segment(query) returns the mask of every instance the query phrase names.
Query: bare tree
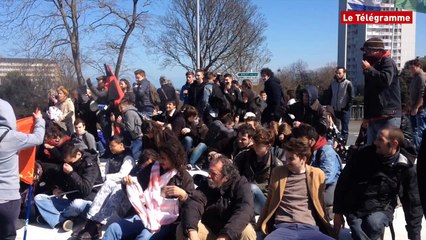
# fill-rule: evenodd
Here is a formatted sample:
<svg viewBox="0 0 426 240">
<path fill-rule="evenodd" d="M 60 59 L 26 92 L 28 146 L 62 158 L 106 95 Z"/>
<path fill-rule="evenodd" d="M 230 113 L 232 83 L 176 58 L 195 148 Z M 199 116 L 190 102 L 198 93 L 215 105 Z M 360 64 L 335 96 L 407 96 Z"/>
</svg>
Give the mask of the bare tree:
<svg viewBox="0 0 426 240">
<path fill-rule="evenodd" d="M 248 69 L 256 57 L 263 58 L 260 62 L 269 62 L 269 56 L 257 55 L 264 48 L 263 44 L 265 39 L 263 35 L 266 25 L 264 18 L 250 1 L 230 0 L 200 0 L 200 48 L 201 56 L 200 58 L 201 68 L 211 71 L 215 71 L 219 69 L 223 71 L 236 67 Z M 179 65 L 188 70 L 196 68 L 197 57 L 196 56 L 196 0 L 173 0 L 166 14 L 159 22 L 160 34 L 151 38 L 147 39 L 148 46 L 150 46 L 155 54 L 160 54 L 163 58 L 163 66 Z"/>
<path fill-rule="evenodd" d="M 6 22 L 2 22 L 7 25 L 12 33 L 19 28 L 24 34 L 19 37 L 28 37 L 21 42 L 23 48 L 31 55 L 39 57 L 51 57 L 59 48 L 70 47 L 74 67 L 77 79 L 80 84 L 83 82 L 82 66 L 81 62 L 80 29 L 80 24 L 81 18 L 85 11 L 91 8 L 90 1 L 74 0 L 46 0 L 42 1 L 38 0 L 29 0 L 17 1 L 7 0 L 2 2 L 2 7 L 6 17 Z"/>
<path fill-rule="evenodd" d="M 118 37 L 110 36 L 103 46 L 112 51 L 113 50 L 117 55 L 115 66 L 115 75 L 119 76 L 122 65 L 124 55 L 130 37 L 135 29 L 138 30 L 143 31 L 148 11 L 145 8 L 152 3 L 148 0 L 142 1 L 136 0 L 132 0 L 132 8 L 122 7 L 114 0 L 106 1 L 108 0 L 97 0 L 99 8 L 102 10 L 98 19 L 91 23 L 90 26 L 93 29 L 99 29 L 105 31 L 109 31 L 118 30 L 120 33 Z"/>
</svg>

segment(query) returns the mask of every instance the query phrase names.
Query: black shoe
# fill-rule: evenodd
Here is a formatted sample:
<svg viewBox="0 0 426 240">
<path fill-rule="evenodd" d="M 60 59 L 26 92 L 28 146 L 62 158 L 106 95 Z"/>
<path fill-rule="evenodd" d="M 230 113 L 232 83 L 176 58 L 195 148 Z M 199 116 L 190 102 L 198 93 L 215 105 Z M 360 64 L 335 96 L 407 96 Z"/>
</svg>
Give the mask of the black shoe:
<svg viewBox="0 0 426 240">
<path fill-rule="evenodd" d="M 37 215 L 36 222 L 41 225 L 46 225 L 47 223 L 41 215 L 39 215 L 38 217 Z"/>
<path fill-rule="evenodd" d="M 102 224 L 99 223 L 94 221 L 89 220 L 86 224 L 83 230 L 81 230 L 77 237 L 81 240 L 87 240 L 98 239 L 102 236 L 101 235 Z"/>
</svg>

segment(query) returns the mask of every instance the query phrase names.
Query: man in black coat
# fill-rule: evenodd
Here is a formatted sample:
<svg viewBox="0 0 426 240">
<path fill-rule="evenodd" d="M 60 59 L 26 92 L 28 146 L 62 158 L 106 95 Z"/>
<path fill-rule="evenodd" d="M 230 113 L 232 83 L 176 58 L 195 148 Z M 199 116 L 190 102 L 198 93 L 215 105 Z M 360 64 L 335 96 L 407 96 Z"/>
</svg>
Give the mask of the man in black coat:
<svg viewBox="0 0 426 240">
<path fill-rule="evenodd" d="M 183 235 L 192 240 L 197 239 L 206 240 L 207 236 L 211 239 L 229 239 L 233 240 L 242 239 L 256 239 L 256 234 L 252 225 L 254 221 L 253 196 L 250 190 L 250 184 L 245 177 L 241 177 L 231 160 L 223 156 L 212 159 L 210 164 L 208 182 L 203 182 L 199 184 L 198 188 L 186 202 L 183 207 L 182 212 L 182 222 L 177 231 L 177 239 L 184 239 Z"/>
<path fill-rule="evenodd" d="M 97 188 L 93 188 L 95 184 L 100 184 L 103 182 L 99 167 L 97 163 L 96 155 L 79 149 L 79 146 L 70 143 L 66 143 L 63 149 L 64 160 L 63 169 L 63 182 L 58 185 L 53 191 L 53 197 L 45 194 L 39 194 L 35 196 L 34 201 L 41 215 L 51 228 L 54 228 L 61 223 L 64 230 L 68 231 L 72 230 L 72 221 L 69 219 L 82 215 L 84 216 L 89 209 L 92 202 L 97 192 Z M 74 191 L 66 194 L 66 199 L 62 198 L 63 194 L 69 191 Z"/>
<path fill-rule="evenodd" d="M 391 127 L 386 127 L 380 131 L 373 145 L 369 145 L 355 153 L 347 163 L 338 180 L 335 191 L 334 202 L 334 225 L 337 232 L 343 224 L 343 215 L 345 215 L 354 239 L 376 239 L 382 235 L 385 227 L 392 221 L 395 208 L 397 204 L 397 195 L 401 201 L 404 211 L 407 227 L 408 239 L 414 240 L 420 240 L 421 223 L 423 214 L 419 196 L 416 169 L 413 164 L 415 160 L 415 150 L 413 145 L 407 148 L 403 145 L 404 141 L 404 137 L 402 132 L 399 128 Z"/>
<path fill-rule="evenodd" d="M 266 92 L 267 96 L 266 102 L 267 106 L 262 113 L 262 117 L 261 119 L 262 123 L 268 123 L 272 121 L 279 121 L 284 113 L 284 111 L 286 104 L 284 93 L 282 87 L 281 89 L 280 80 L 275 77 L 272 71 L 268 68 L 261 69 L 261 77 L 264 82 L 264 91 Z"/>
</svg>

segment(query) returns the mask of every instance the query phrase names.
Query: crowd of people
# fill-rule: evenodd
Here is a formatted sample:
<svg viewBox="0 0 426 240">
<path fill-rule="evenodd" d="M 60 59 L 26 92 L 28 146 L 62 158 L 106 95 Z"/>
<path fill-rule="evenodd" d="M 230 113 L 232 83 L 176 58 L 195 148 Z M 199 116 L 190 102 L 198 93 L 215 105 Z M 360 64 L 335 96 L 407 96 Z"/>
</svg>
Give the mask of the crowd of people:
<svg viewBox="0 0 426 240">
<path fill-rule="evenodd" d="M 129 80 L 119 79 L 119 87 L 123 94 L 118 103 L 111 95 L 107 76 L 98 76 L 96 86 L 88 78 L 86 87 L 70 92 L 62 86 L 49 92 L 49 105 L 44 116 L 39 112 L 35 113 L 36 123 L 33 134 L 23 134 L 16 131 L 13 109 L 6 101 L 0 100 L 0 239 L 16 239 L 15 221 L 20 211 L 19 182 L 17 172 L 17 150 L 37 145 L 36 183 L 34 200 L 38 216 L 37 223 L 69 231 L 78 239 L 167 239 L 337 239 L 345 220 L 350 228 L 353 239 L 379 239 L 392 221 L 398 197 L 404 209 L 408 239 L 419 240 L 426 197 L 421 185 L 424 169 L 416 170 L 416 162 L 426 161 L 425 131 L 424 90 L 426 77 L 419 60 L 409 61 L 412 78 L 410 112 L 403 109 L 397 69 L 380 38 L 366 40 L 362 49 L 365 59 L 361 64 L 365 74 L 364 121 L 357 142 L 358 146 L 349 152 L 347 146 L 353 89 L 344 67 L 337 67 L 329 88 L 320 100 L 317 87 L 312 85 L 301 86 L 296 89 L 285 89 L 269 68 L 260 70 L 265 89 L 257 93 L 249 79 L 239 82 L 230 74 L 220 74 L 199 70 L 186 72 L 186 82 L 178 92 L 166 77 L 160 77 L 160 88 L 155 89 L 142 69 L 135 70 L 135 82 L 132 87 Z M 208 177 L 191 174 L 194 170 L 206 170 Z M 104 174 L 100 170 L 99 163 L 106 163 Z M 78 219 L 85 219 L 82 224 L 76 224 Z"/>
</svg>

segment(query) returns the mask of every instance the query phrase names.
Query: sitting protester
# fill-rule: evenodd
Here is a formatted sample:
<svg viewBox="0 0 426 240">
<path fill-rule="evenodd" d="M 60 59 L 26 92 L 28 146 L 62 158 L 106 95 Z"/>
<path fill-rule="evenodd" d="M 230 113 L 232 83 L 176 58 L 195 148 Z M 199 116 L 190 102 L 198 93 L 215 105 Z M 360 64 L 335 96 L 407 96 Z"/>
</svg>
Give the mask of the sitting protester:
<svg viewBox="0 0 426 240">
<path fill-rule="evenodd" d="M 77 118 L 74 123 L 75 132 L 71 135 L 71 139 L 74 143 L 75 144 L 79 144 L 79 145 L 82 150 L 87 149 L 93 152 L 97 152 L 96 143 L 95 137 L 90 133 L 86 131 L 86 126 L 85 122 L 81 119 Z"/>
<path fill-rule="evenodd" d="M 181 211 L 181 205 L 187 200 L 189 195 L 193 192 L 194 184 L 191 176 L 185 169 L 185 153 L 179 141 L 171 141 L 166 146 L 162 146 L 159 151 L 160 155 L 160 159 L 140 171 L 136 179 L 128 177 L 124 180 L 126 184 L 126 191 L 136 213 L 132 216 L 111 224 L 107 229 L 103 239 L 107 240 L 118 239 L 129 239 L 129 238 L 142 240 L 157 239 L 176 239 L 175 236 L 177 221 Z"/>
<path fill-rule="evenodd" d="M 63 179 L 53 191 L 53 197 L 45 194 L 39 194 L 35 196 L 34 201 L 41 215 L 51 228 L 54 228 L 61 224 L 65 232 L 72 230 L 72 219 L 77 216 L 86 214 L 96 194 L 97 190 L 94 185 L 102 183 L 102 179 L 95 155 L 81 150 L 72 143 L 66 143 L 63 149 L 64 162 L 62 169 L 61 175 Z M 66 198 L 62 197 L 66 194 Z M 74 191 L 70 193 L 66 192 Z"/>
<path fill-rule="evenodd" d="M 311 148 L 301 139 L 292 138 L 288 143 L 284 145 L 286 158 L 286 165 L 280 166 L 275 168 L 272 173 L 267 200 L 257 222 L 257 227 L 263 235 L 267 235 L 265 240 L 279 240 L 284 239 L 307 240 L 329 240 L 334 239 L 326 235 L 332 234 L 332 228 L 327 217 L 324 206 L 323 196 L 325 177 L 323 172 L 318 168 L 312 167 L 306 164 L 311 155 Z"/>
<path fill-rule="evenodd" d="M 250 189 L 250 184 L 245 177 L 239 175 L 238 170 L 234 165 L 231 160 L 221 155 L 216 158 L 213 158 L 210 164 L 208 181 L 201 182 L 198 187 L 183 206 L 181 226 L 178 226 L 176 239 L 204 240 L 209 239 L 229 239 L 233 240 L 240 239 L 245 240 L 252 239 L 256 239 L 256 234 L 252 225 L 254 221 L 253 195 Z"/>
</svg>

